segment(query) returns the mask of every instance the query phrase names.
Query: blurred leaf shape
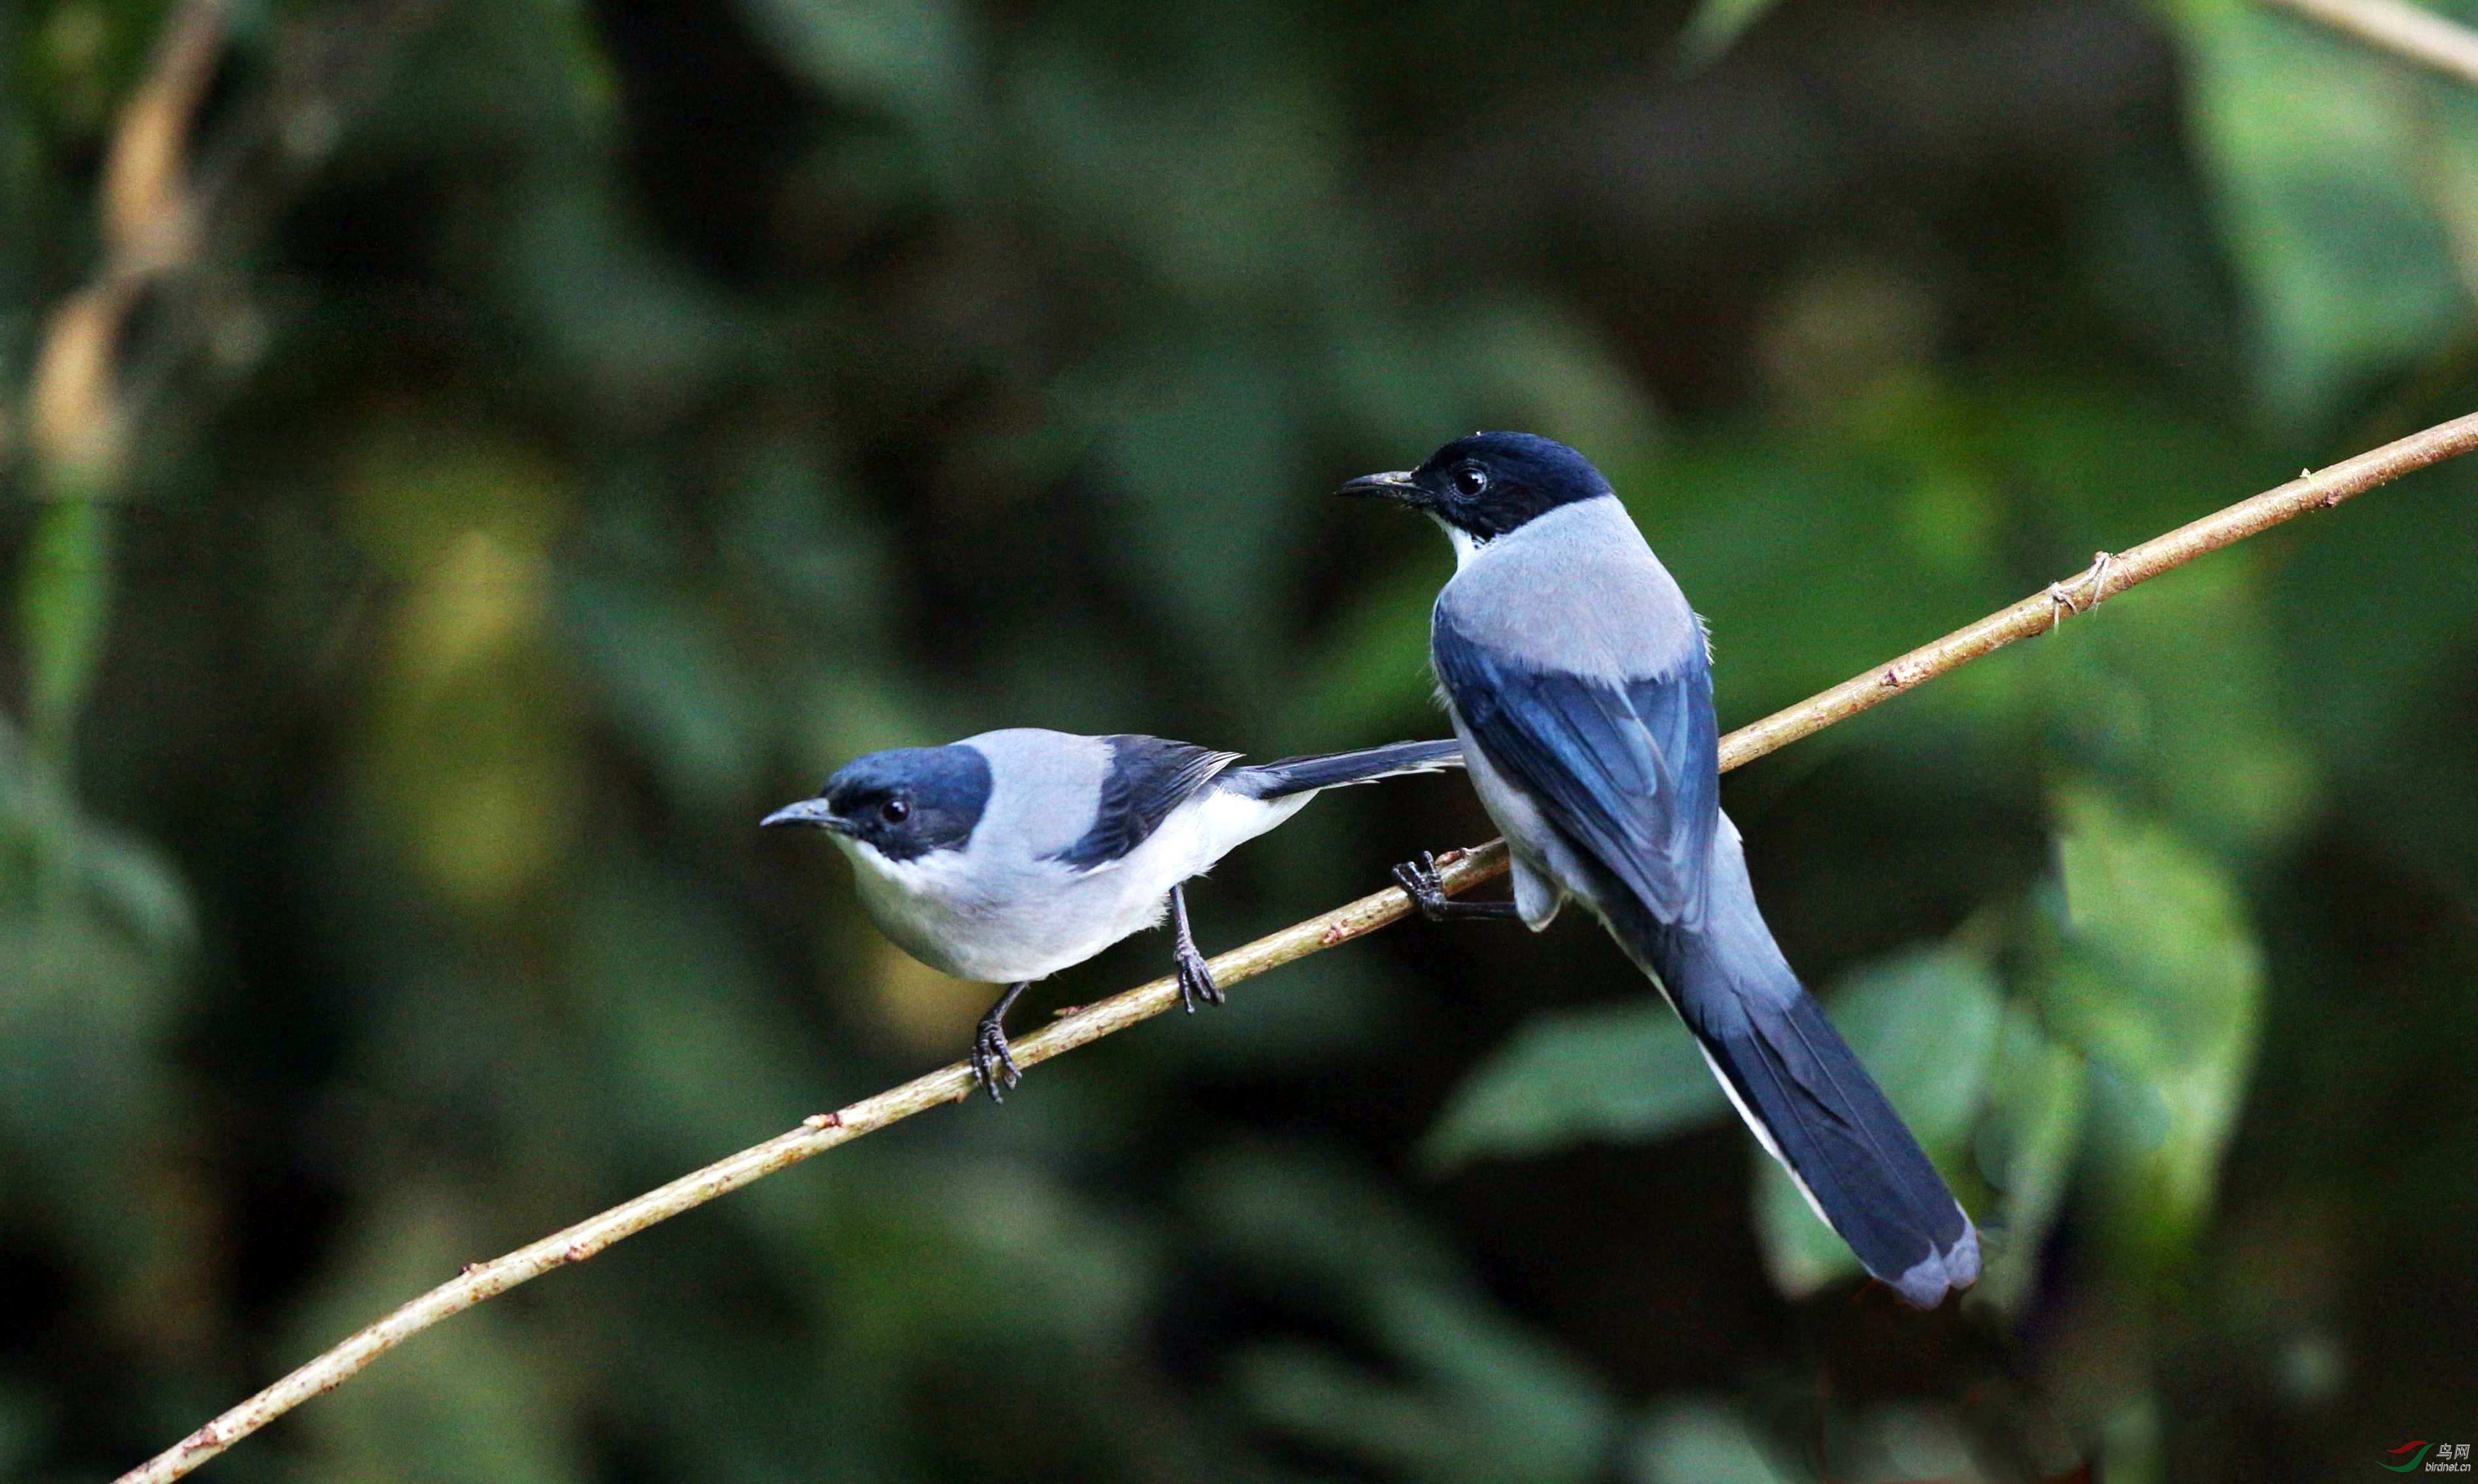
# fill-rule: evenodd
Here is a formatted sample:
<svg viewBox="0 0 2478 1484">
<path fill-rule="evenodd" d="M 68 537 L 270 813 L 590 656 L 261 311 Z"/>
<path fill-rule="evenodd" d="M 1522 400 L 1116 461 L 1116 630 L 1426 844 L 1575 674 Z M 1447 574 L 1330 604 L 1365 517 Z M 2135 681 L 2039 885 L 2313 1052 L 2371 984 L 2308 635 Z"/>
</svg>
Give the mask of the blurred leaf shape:
<svg viewBox="0 0 2478 1484">
<path fill-rule="evenodd" d="M 2180 1253 L 2209 1212 L 2220 1157 L 2240 1108 L 2260 1029 L 2263 978 L 2263 955 L 2236 887 L 2224 869 L 2163 823 L 2132 814 L 2090 786 L 2071 784 L 2058 790 L 2055 804 L 2065 911 L 2063 942 L 2041 992 L 2042 1010 L 2055 1034 L 2111 1072 L 2094 1086 L 2124 1093 L 2096 1103 L 2092 1169 L 2120 1244 L 2156 1258 Z"/>
<path fill-rule="evenodd" d="M 2280 684 L 2289 710 L 2346 796 L 2349 835 L 2419 871 L 2455 884 L 2466 900 L 2478 897 L 2478 750 L 2466 745 L 2470 677 L 2478 672 L 2478 577 L 2466 560 L 2401 560 L 2402 553 L 2478 552 L 2478 471 L 2456 465 L 2429 473 L 2376 499 L 2354 502 L 2329 523 L 2320 523 L 2273 572 L 2266 607 L 2279 622 L 2284 648 Z"/>
<path fill-rule="evenodd" d="M 1985 957 L 1959 943 L 1905 950 L 1857 971 L 1829 1001 L 1829 1015 L 1942 1171 L 1955 1186 L 1963 1150 L 1987 1084 L 2004 1013 L 2002 993 Z M 1803 1296 L 1859 1270 L 1847 1245 L 1819 1219 L 1775 1160 L 1757 1151 L 1756 1217 L 1769 1270 L 1783 1293 Z"/>
<path fill-rule="evenodd" d="M 2460 84 L 2432 80 L 2307 19 L 2231 0 L 2186 0 L 2170 8 L 2187 55 L 2188 111 L 2215 178 L 2223 239 L 2252 304 L 2260 406 L 2275 425 L 2323 426 L 2365 387 L 2416 362 L 2461 330 L 2469 309 L 2447 234 L 2428 194 L 2431 139 L 2465 157 L 2478 134 L 2456 111 L 2437 107 L 2438 92 Z"/>
<path fill-rule="evenodd" d="M 1102 452 L 1111 472 L 1112 514 L 1123 535 L 1111 547 L 1131 600 L 1154 609 L 1189 640 L 1198 662 L 1215 667 L 1214 680 L 1239 708 L 1252 705 L 1270 671 L 1272 629 L 1258 613 L 1304 519 L 1328 515 L 1283 485 L 1296 462 L 1288 440 L 1285 370 L 1259 338 L 1215 335 L 1151 354 L 1130 379 L 1145 388 L 1112 422 Z"/>
<path fill-rule="evenodd" d="M 1927 641 L 2015 596 L 1990 546 L 1971 541 L 1986 520 L 1935 526 L 1933 536 L 1886 539 L 1906 495 L 1952 510 L 1995 503 L 1995 472 L 1971 449 L 1934 436 L 1907 433 L 1878 448 L 1795 436 L 1709 437 L 1608 471 L 1653 544 L 1709 624 L 1714 641 L 1716 698 L 1727 721 L 1783 706 Z M 1696 490 L 1693 501 L 1671 506 L 1666 491 Z"/>
<path fill-rule="evenodd" d="M 153 1203 L 172 1194 L 145 1165 L 177 1103 L 166 1048 L 181 1009 L 196 930 L 191 894 L 168 858 L 150 845 L 81 813 L 67 800 L 45 797 L 18 734 L 0 715 L 0 1164 L 12 1176 L 0 1189 L 0 1209 L 51 1213 L 86 1261 L 113 1270 L 114 1283 L 134 1284 L 133 1266 L 169 1255 L 153 1248 L 165 1230 Z"/>
<path fill-rule="evenodd" d="M 2086 1064 L 2080 1054 L 2051 1038 L 2031 1006 L 2019 1001 L 2007 1004 L 1988 1083 L 1985 1111 L 1973 1139 L 1977 1167 L 1999 1195 L 1993 1206 L 1975 1211 L 1983 1228 L 1985 1270 L 1977 1295 L 2009 1312 L 2017 1312 L 2036 1295 L 2041 1245 L 2062 1204 L 2085 1127 L 2089 1096 Z"/>
<path fill-rule="evenodd" d="M 48 1407 L 40 1394 L 31 1387 L 11 1382 L 0 1384 L 0 1474 L 23 1478 L 28 1462 L 34 1458 L 53 1429 Z"/>
<path fill-rule="evenodd" d="M 1432 562 L 1424 562 L 1367 586 L 1335 621 L 1314 663 L 1303 667 L 1286 715 L 1293 718 L 1285 730 L 1294 735 L 1312 735 L 1328 728 L 1335 735 L 1372 736 L 1417 719 L 1432 726 L 1440 724 L 1429 647 L 1431 610 L 1437 591 L 1450 574 L 1441 542 Z"/>
<path fill-rule="evenodd" d="M 539 332 L 538 341 L 570 374 L 567 383 L 631 426 L 654 424 L 691 405 L 739 362 L 766 360 L 762 343 L 751 352 L 752 326 L 736 316 L 730 304 L 665 254 L 603 182 L 575 182 L 568 189 L 539 191 L 523 199 L 504 262 L 505 288 L 515 311 Z"/>
<path fill-rule="evenodd" d="M 1584 1368 L 1498 1309 L 1435 1232 L 1392 1198 L 1377 1176 L 1309 1150 L 1261 1147 L 1210 1159 L 1191 1182 L 1183 1203 L 1205 1243 L 1269 1291 L 1343 1318 L 1375 1366 L 1328 1346 L 1291 1340 L 1250 1344 L 1231 1360 L 1230 1381 L 1243 1405 L 1266 1424 L 1308 1445 L 1405 1478 L 1448 1484 L 1501 1480 L 1580 1481 L 1600 1476 L 1619 1424 L 1614 1401 Z"/>
<path fill-rule="evenodd" d="M 1805 1469 L 1779 1469 L 1756 1433 L 1737 1411 L 1716 1397 L 1676 1396 L 1659 1402 L 1643 1423 L 1630 1453 L 1629 1478 L 1635 1484 L 1790 1484 L 1807 1476 Z"/>
<path fill-rule="evenodd" d="M 448 438 L 427 439 L 408 422 L 383 427 L 364 450 L 351 493 L 362 543 L 405 581 L 407 591 L 387 624 L 386 660 L 367 754 L 365 782 L 414 849 L 429 880 L 450 900 L 472 910 L 505 910 L 554 873 L 574 812 L 576 786 L 570 710 L 551 633 L 551 567 L 547 552 L 566 504 L 555 475 L 517 446 Z"/>
<path fill-rule="evenodd" d="M 575 799 L 566 705 L 545 643 L 547 572 L 536 553 L 511 553 L 478 530 L 411 595 L 392 623 L 392 672 L 377 715 L 370 782 L 411 842 L 428 877 L 449 899 L 471 908 L 504 907 L 553 873 Z"/>
<path fill-rule="evenodd" d="M 934 141 L 949 144 L 965 120 L 970 81 L 982 75 L 965 10 L 950 0 L 743 0 L 740 8 L 786 66 L 836 97 L 882 109 Z"/>
<path fill-rule="evenodd" d="M 1535 1015 L 1465 1079 L 1421 1147 L 1421 1159 L 1429 1170 L 1444 1170 L 1479 1157 L 1532 1157 L 1590 1140 L 1635 1143 L 1656 1140 L 1714 1120 L 1729 1111 L 1725 1095 L 1678 1017 L 1657 994 L 1621 1004 Z"/>
<path fill-rule="evenodd" d="M 690 1165 L 748 1143 L 793 1119 L 804 1087 L 822 1070 L 798 1055 L 799 1028 L 758 990 L 767 978 L 727 918 L 688 888 L 640 861 L 605 852 L 597 868 L 582 884 L 569 919 L 577 1000 L 589 1018 L 593 1053 L 605 1083 L 614 1090 L 612 1119 L 634 1133 L 634 1147 L 660 1151 L 668 1161 Z"/>
<path fill-rule="evenodd" d="M 408 1346 L 323 1405 L 304 1409 L 296 1425 L 300 1444 L 321 1476 L 407 1484 L 493 1480 L 496 1484 L 563 1484 L 591 1477 L 579 1407 L 594 1395 L 597 1360 L 564 1328 L 526 1322 L 520 1307 L 484 1305 Z M 390 1192 L 314 1300 L 298 1313 L 287 1351 L 305 1355 L 457 1270 L 458 1266 L 504 1244 L 504 1233 L 468 1230 L 461 1193 L 416 1184 Z"/>
<path fill-rule="evenodd" d="M 1932 1479 L 1943 1484 L 1978 1484 L 1990 1474 L 1973 1466 L 1971 1452 L 1949 1411 L 1913 1402 L 1872 1405 L 1846 1418 L 1827 1413 L 1830 1421 L 1820 1435 L 1820 1473 L 1837 1484 L 1900 1484 Z"/>
<path fill-rule="evenodd" d="M 1381 1278 L 1447 1284 L 1462 1270 L 1440 1238 L 1387 1196 L 1378 1177 L 1328 1153 L 1299 1148 L 1251 1145 L 1198 1160 L 1186 1179 L 1179 1203 L 1209 1248 L 1256 1270 L 1288 1292 L 1362 1296 Z"/>
<path fill-rule="evenodd" d="M 102 501 L 73 497 L 52 500 L 38 515 L 20 591 L 19 618 L 30 673 L 28 680 L 29 724 L 36 746 L 48 754 L 63 751 L 100 653 L 113 597 L 113 511 Z"/>
<path fill-rule="evenodd" d="M 2256 858 L 2284 843 L 2309 822 L 2317 799 L 2317 774 L 2288 691 L 2290 672 L 2266 609 L 2263 554 L 2252 550 L 2223 555 L 2108 603 L 2045 663 L 2019 673 L 2039 690 L 2047 725 L 2081 766 L 2135 785 L 2198 844 Z"/>
<path fill-rule="evenodd" d="M 1232 1361 L 1232 1382 L 1246 1406 L 1268 1424 L 1318 1446 L 1407 1479 L 1446 1484 L 1492 1484 L 1504 1480 L 1579 1484 L 1599 1477 L 1617 1426 L 1615 1405 L 1589 1373 L 1549 1344 L 1513 1323 L 1478 1294 L 1403 1279 L 1380 1282 L 1370 1301 L 1371 1337 L 1390 1365 L 1383 1373 L 1345 1361 L 1332 1349 L 1296 1342 L 1253 1345 Z"/>
<path fill-rule="evenodd" d="M 1772 7 L 1776 0 L 1701 0 L 1679 42 L 1682 62 L 1689 66 L 1702 66 L 1716 60 Z"/>
<path fill-rule="evenodd" d="M 565 581 L 562 623 L 601 690 L 609 711 L 652 764 L 674 799 L 699 816 L 748 797 L 756 783 L 762 715 L 758 686 L 725 635 L 701 608 L 650 583 L 574 574 Z"/>
</svg>

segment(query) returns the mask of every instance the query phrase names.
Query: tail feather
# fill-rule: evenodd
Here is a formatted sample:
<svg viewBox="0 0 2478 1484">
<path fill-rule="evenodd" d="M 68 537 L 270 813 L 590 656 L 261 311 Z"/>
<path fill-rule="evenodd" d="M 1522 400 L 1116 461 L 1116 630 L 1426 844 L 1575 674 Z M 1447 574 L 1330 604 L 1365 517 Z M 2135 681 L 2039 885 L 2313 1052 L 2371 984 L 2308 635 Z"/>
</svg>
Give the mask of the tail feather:
<svg viewBox="0 0 2478 1484">
<path fill-rule="evenodd" d="M 1887 1097 L 1781 957 L 1747 893 L 1732 890 L 1720 898 L 1705 931 L 1685 932 L 1641 919 L 1614 924 L 1663 987 L 1742 1116 L 1770 1153 L 1783 1165 L 1816 1212 L 1842 1237 L 1869 1272 L 1919 1308 L 1934 1307 L 1950 1292 L 1970 1286 L 1980 1276 L 1979 1234 Z M 1742 887 L 1743 868 L 1715 881 Z"/>
<path fill-rule="evenodd" d="M 1704 1041 L 1705 1048 L 1751 1124 L 1757 1126 L 1816 1211 L 1843 1238 L 1869 1271 L 1919 1308 L 1934 1307 L 1950 1291 L 1967 1287 L 1980 1276 L 1977 1232 L 1908 1128 L 1808 994 L 1802 994 L 1782 1012 L 1767 1007 L 1749 1018 L 1749 1034 Z"/>
<path fill-rule="evenodd" d="M 1253 798 L 1267 799 L 1410 773 L 1432 772 L 1462 766 L 1460 742 L 1450 741 L 1401 742 L 1354 751 L 1281 759 L 1263 765 L 1232 768 L 1221 776 L 1220 784 Z"/>
</svg>

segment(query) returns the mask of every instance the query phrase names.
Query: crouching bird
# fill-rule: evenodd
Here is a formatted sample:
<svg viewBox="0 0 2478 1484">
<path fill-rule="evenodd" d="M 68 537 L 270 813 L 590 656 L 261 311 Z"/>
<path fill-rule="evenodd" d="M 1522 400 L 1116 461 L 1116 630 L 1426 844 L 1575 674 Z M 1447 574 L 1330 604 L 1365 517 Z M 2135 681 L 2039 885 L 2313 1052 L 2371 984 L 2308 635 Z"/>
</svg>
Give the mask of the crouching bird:
<svg viewBox="0 0 2478 1484">
<path fill-rule="evenodd" d="M 1923 1309 L 1978 1279 L 1981 1256 L 1975 1228 L 1899 1116 L 1787 964 L 1758 911 L 1736 829 L 1718 807 L 1717 738 L 1707 637 L 1699 619 L 1597 468 L 1574 449 L 1536 435 L 1486 432 L 1447 443 L 1416 469 L 1353 479 L 1339 493 L 1394 500 L 1428 514 L 1445 530 L 1458 560 L 1432 611 L 1431 659 L 1477 794 L 1512 849 L 1513 901 L 1471 904 L 1446 898 L 1429 861 L 1399 867 L 1396 874 L 1428 918 L 1517 918 L 1537 931 L 1570 896 L 1581 902 L 1668 997 L 1751 1129 L 1873 1275 Z"/>
<path fill-rule="evenodd" d="M 1187 1011 L 1224 998 L 1194 942 L 1182 887 L 1238 846 L 1282 823 L 1324 789 L 1459 766 L 1459 743 L 1438 740 L 1240 767 L 1239 755 L 1142 735 L 1084 736 L 1024 727 L 987 732 L 940 747 L 896 749 L 864 756 L 839 769 L 813 798 L 780 809 L 761 821 L 764 826 L 805 825 L 826 829 L 852 863 L 862 904 L 886 936 L 921 962 L 948 974 L 1008 986 L 979 1022 L 970 1057 L 974 1075 L 995 1101 L 1021 1079 L 1004 1031 L 1003 1017 L 1030 983 L 1089 959 L 1119 941 L 1173 918 L 1175 969 Z"/>
</svg>

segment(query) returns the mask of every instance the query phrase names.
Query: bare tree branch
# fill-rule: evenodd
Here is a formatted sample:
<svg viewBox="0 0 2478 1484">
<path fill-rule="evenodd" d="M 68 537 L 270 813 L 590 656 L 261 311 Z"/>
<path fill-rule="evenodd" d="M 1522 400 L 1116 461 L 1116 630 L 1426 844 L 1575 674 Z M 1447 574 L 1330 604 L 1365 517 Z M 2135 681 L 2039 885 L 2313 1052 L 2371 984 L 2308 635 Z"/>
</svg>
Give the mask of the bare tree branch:
<svg viewBox="0 0 2478 1484">
<path fill-rule="evenodd" d="M 799 1126 L 488 1263 L 481 1263 L 378 1321 L 215 1420 L 117 1483 L 157 1484 L 180 1477 L 290 1409 L 350 1379 L 387 1350 L 441 1321 L 559 1267 L 587 1260 L 623 1238 L 870 1132 L 973 1093 L 970 1068 L 959 1062 Z M 2114 556 L 2102 555 L 2086 572 L 1723 739 L 1720 766 L 1733 768 L 2019 640 L 2051 631 L 2065 617 L 2206 554 L 2310 511 L 2325 509 L 2422 467 L 2478 449 L 2478 413 L 2441 424 L 2276 488 Z M 1213 959 L 1212 976 L 1226 987 L 1368 934 L 1406 916 L 1411 906 L 1403 892 L 1390 888 Z M 1017 1063 L 1032 1067 L 1179 1005 L 1176 983 L 1167 976 L 1070 1014 L 1012 1044 Z M 1445 890 L 1454 893 L 1504 872 L 1509 863 L 1502 841 L 1439 857 Z"/>
<path fill-rule="evenodd" d="M 2266 4 L 2291 10 L 2373 46 L 2478 86 L 2478 33 L 2433 12 L 2402 0 L 2262 0 Z"/>
<path fill-rule="evenodd" d="M 2202 556 L 2313 510 L 2327 509 L 2411 472 L 2478 449 L 2478 413 L 2435 426 L 2282 485 L 2117 554 L 2100 553 L 2084 572 L 1796 705 L 1732 733 L 1721 742 L 1721 767 L 1732 768 L 1848 717 L 2016 641 L 2050 631 L 2066 616 L 2086 612 L 2099 602 Z"/>
</svg>

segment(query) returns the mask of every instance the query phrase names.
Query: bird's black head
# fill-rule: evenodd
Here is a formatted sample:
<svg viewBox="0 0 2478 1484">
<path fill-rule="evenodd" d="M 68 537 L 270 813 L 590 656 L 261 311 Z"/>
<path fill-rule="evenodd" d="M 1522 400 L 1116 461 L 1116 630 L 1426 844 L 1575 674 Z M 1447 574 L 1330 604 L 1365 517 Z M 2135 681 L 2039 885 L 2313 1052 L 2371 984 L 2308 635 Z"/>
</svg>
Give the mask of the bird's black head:
<svg viewBox="0 0 2478 1484">
<path fill-rule="evenodd" d="M 1446 443 L 1415 470 L 1374 474 L 1351 481 L 1338 493 L 1390 498 L 1427 512 L 1443 524 L 1480 542 L 1494 540 L 1558 507 L 1613 493 L 1609 484 L 1587 459 L 1569 446 L 1532 434 L 1484 431 Z"/>
<path fill-rule="evenodd" d="M 936 850 L 960 850 L 967 844 L 986 807 L 993 784 L 989 761 L 974 747 L 957 744 L 941 747 L 894 749 L 865 756 L 847 765 L 826 781 L 818 797 L 786 807 L 761 821 L 762 826 L 802 824 L 824 828 L 872 847 L 890 861 L 907 862 Z"/>
</svg>

